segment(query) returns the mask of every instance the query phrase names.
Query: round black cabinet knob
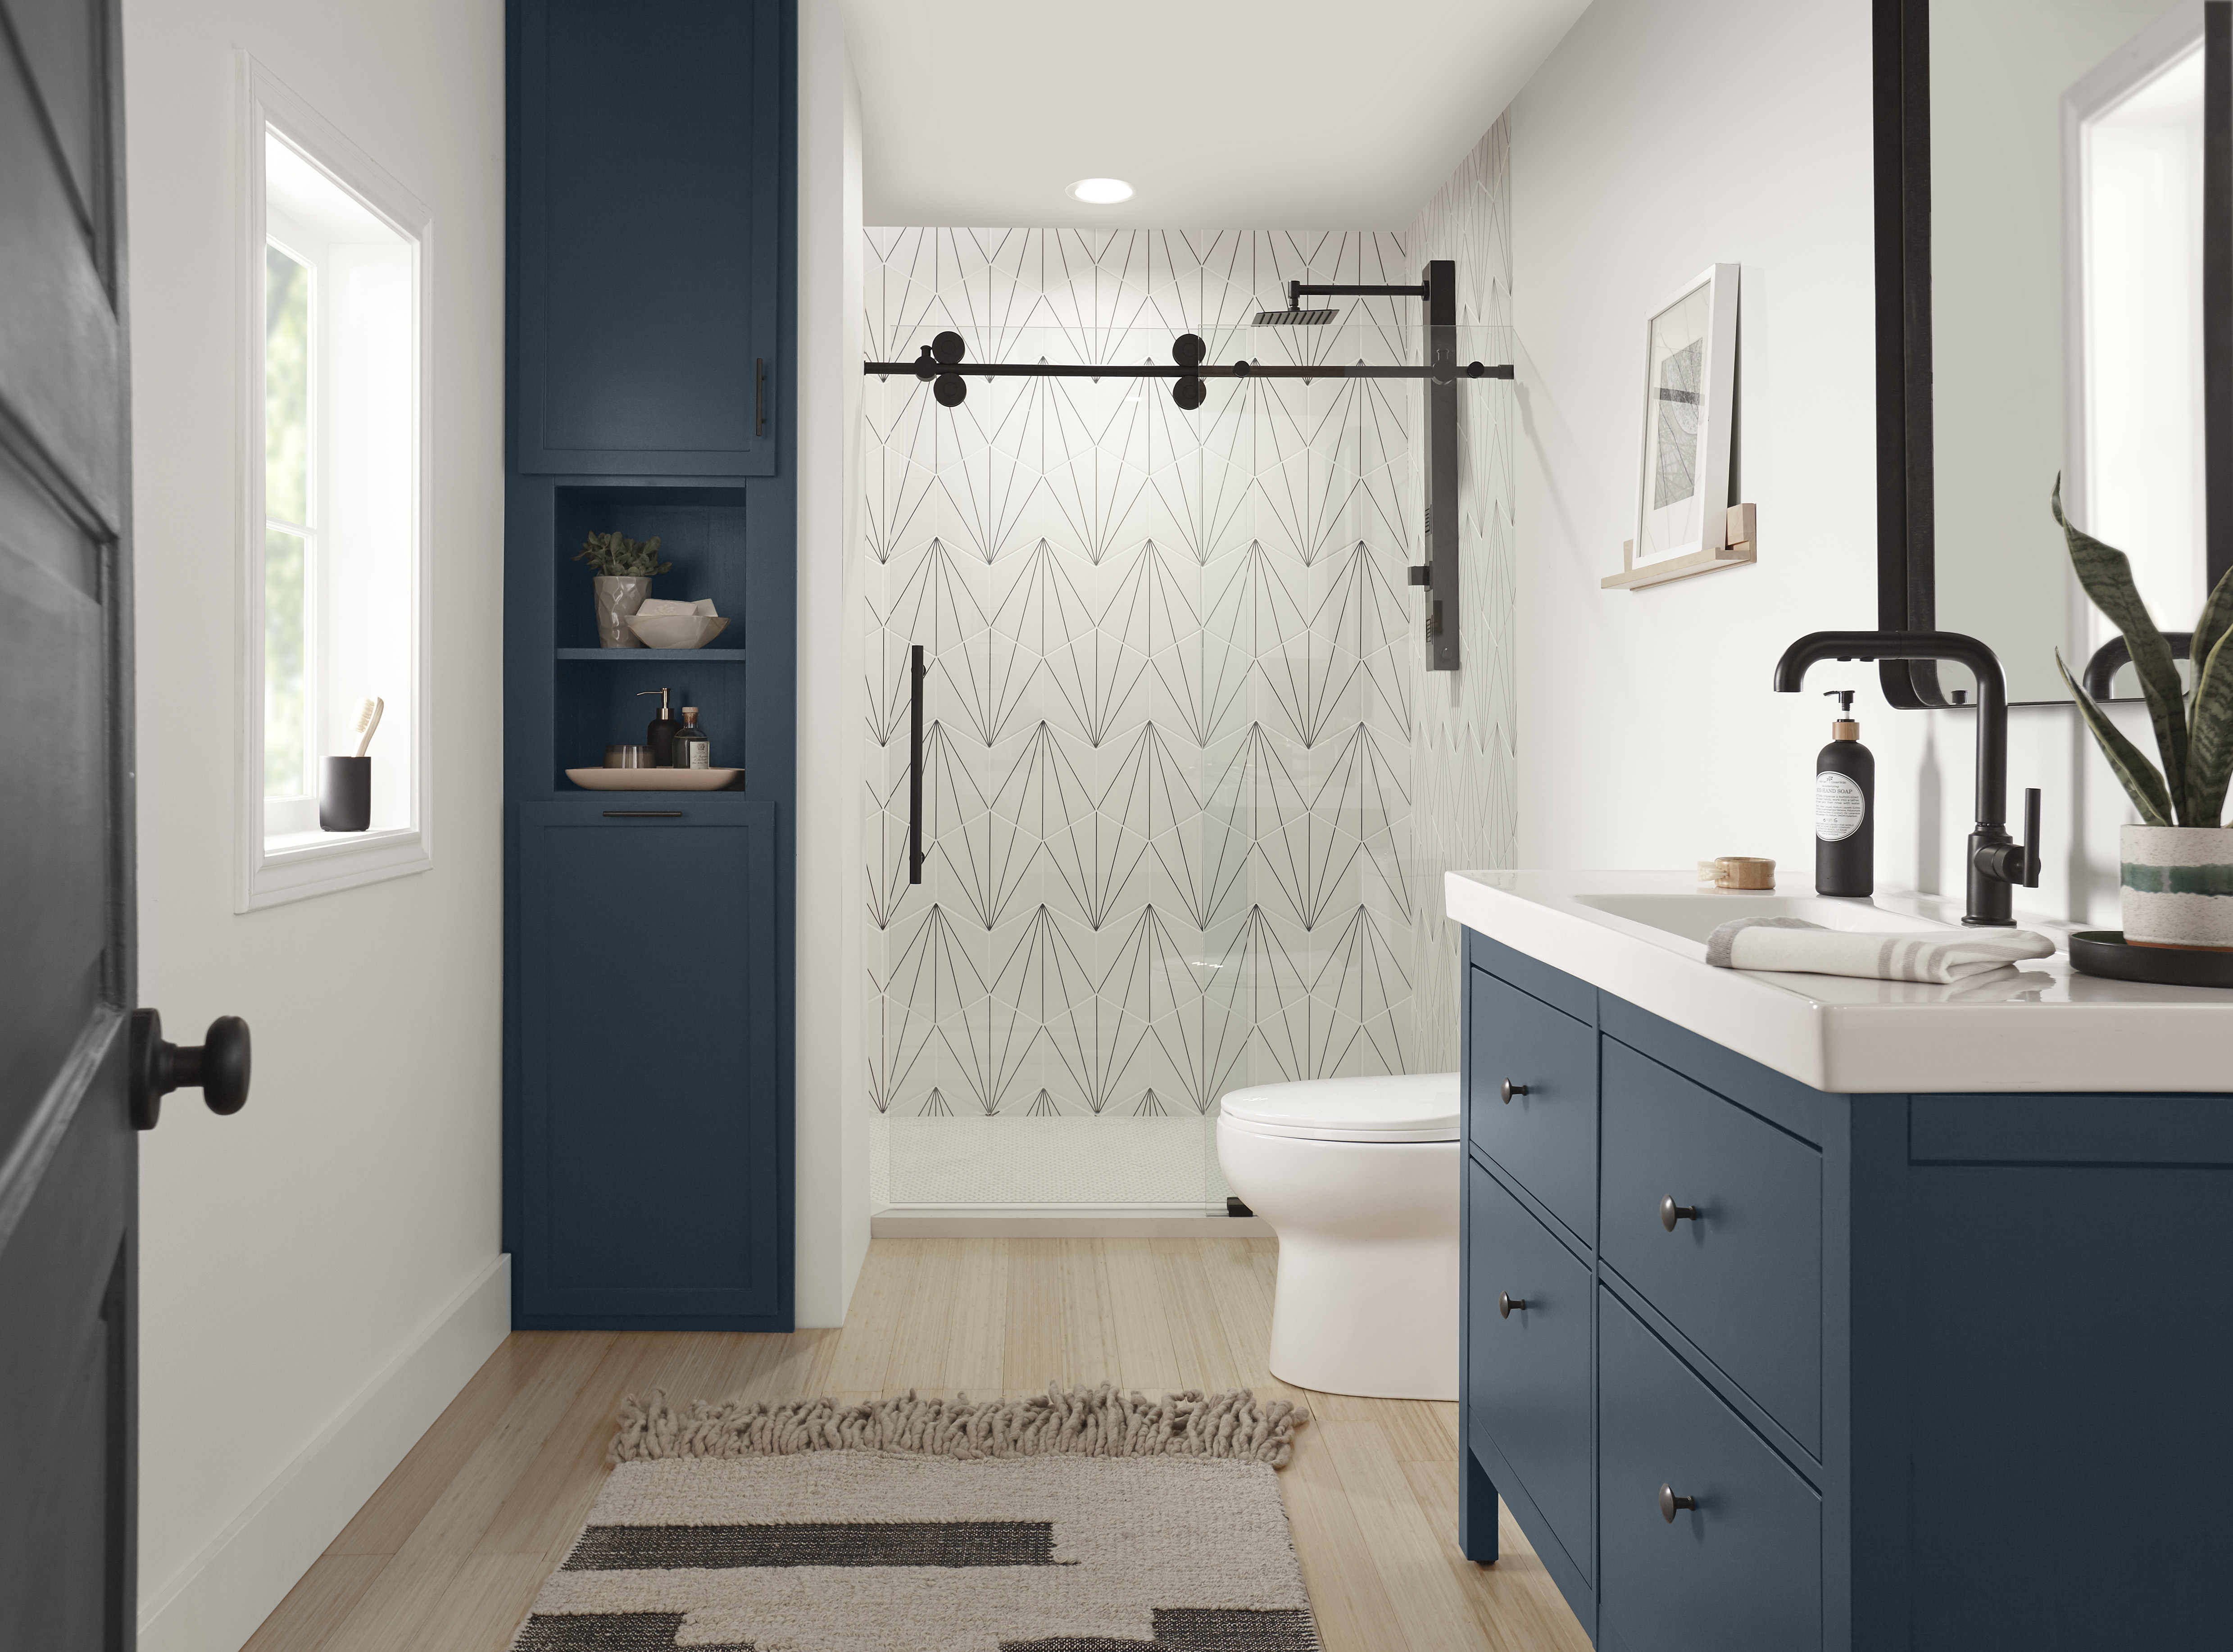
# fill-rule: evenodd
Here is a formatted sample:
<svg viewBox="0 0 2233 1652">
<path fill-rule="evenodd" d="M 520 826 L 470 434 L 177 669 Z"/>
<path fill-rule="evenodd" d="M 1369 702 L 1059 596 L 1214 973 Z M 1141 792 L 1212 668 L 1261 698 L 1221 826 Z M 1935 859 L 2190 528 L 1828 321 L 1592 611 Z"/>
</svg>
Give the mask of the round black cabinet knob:
<svg viewBox="0 0 2233 1652">
<path fill-rule="evenodd" d="M 1658 1490 L 1657 1499 L 1659 1510 L 1664 1520 L 1671 1525 L 1678 1511 L 1696 1511 L 1699 1506 L 1694 1498 L 1675 1494 L 1670 1486 L 1663 1484 Z"/>
<path fill-rule="evenodd" d="M 1500 1317 L 1507 1318 L 1514 1310 L 1526 1310 L 1529 1304 L 1526 1299 L 1513 1298 L 1508 1293 L 1500 1292 L 1497 1301 Z"/>
<path fill-rule="evenodd" d="M 1507 1076 L 1501 1081 L 1498 1092 L 1502 1102 L 1507 1105 L 1515 1096 L 1526 1096 L 1531 1093 L 1527 1084 L 1515 1084 Z"/>
<path fill-rule="evenodd" d="M 1659 1205 L 1659 1219 L 1663 1230 L 1672 1232 L 1679 1220 L 1698 1219 L 1698 1207 L 1677 1204 L 1671 1195 L 1663 1197 Z"/>
<path fill-rule="evenodd" d="M 130 1032 L 128 1083 L 132 1119 L 136 1128 L 151 1130 L 160 1120 L 161 1097 L 177 1089 L 199 1088 L 210 1109 L 222 1116 L 238 1112 L 244 1105 L 250 1091 L 251 1052 L 248 1024 L 238 1016 L 220 1016 L 208 1026 L 202 1046 L 183 1047 L 164 1040 L 159 1012 L 144 1007 L 133 1011 Z"/>
</svg>

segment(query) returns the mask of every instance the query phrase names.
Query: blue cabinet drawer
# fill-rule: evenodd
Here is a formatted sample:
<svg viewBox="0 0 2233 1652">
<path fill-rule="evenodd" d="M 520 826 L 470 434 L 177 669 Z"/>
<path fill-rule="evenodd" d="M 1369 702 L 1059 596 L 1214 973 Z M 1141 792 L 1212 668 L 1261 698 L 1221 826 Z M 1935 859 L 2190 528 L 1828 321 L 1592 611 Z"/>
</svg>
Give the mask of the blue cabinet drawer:
<svg viewBox="0 0 2233 1652">
<path fill-rule="evenodd" d="M 1599 1241 L 1604 1259 L 1819 1460 L 1822 1448 L 1822 1159 L 1818 1149 L 1609 1037 L 1602 1050 L 1603 1206 Z M 1664 1226 L 1663 1200 L 1697 1212 Z"/>
<path fill-rule="evenodd" d="M 1468 1110 L 1469 1139 L 1586 1243 L 1594 1239 L 1597 1155 L 1596 1034 L 1592 1027 L 1479 969 L 1469 972 Z M 1501 1085 L 1506 1081 L 1526 1092 L 1501 1100 Z"/>
<path fill-rule="evenodd" d="M 1599 1289 L 1599 1604 L 1605 1625 L 1634 1652 L 1799 1652 L 1822 1645 L 1822 1511 L 1820 1495 L 1613 1297 Z M 1660 1501 L 1662 1486 L 1698 1505 L 1664 1519 Z"/>
<path fill-rule="evenodd" d="M 1484 1434 L 1509 1463 L 1585 1581 L 1592 1573 L 1591 1463 L 1591 1272 L 1488 1172 L 1470 1161 L 1467 1167 L 1470 1226 L 1465 1278 L 1469 1300 L 1466 1399 L 1469 1429 Z M 1499 1313 L 1500 1293 L 1514 1299 L 1509 1316 Z"/>
</svg>

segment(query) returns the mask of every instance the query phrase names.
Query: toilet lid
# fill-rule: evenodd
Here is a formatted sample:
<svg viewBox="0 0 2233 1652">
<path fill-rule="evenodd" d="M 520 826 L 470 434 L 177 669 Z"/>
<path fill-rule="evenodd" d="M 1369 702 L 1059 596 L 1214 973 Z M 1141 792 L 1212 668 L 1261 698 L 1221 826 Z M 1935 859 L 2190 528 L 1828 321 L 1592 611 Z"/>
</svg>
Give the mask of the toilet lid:
<svg viewBox="0 0 2233 1652">
<path fill-rule="evenodd" d="M 1260 1085 L 1234 1090 L 1221 1099 L 1221 1113 L 1236 1126 L 1260 1135 L 1330 1141 L 1395 1142 L 1454 1141 L 1459 1139 L 1459 1078 L 1455 1073 L 1325 1079 Z"/>
</svg>

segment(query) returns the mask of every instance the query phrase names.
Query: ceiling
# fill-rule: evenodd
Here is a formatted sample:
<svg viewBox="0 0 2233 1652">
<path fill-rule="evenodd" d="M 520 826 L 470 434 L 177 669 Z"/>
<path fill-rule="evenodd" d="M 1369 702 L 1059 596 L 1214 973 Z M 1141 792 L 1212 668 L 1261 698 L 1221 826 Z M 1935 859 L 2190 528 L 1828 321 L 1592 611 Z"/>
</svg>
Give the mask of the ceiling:
<svg viewBox="0 0 2233 1652">
<path fill-rule="evenodd" d="M 1010 227 L 1087 226 L 1184 229 L 1401 229 L 1507 104 L 1586 4 L 1586 0 L 1414 0 L 1388 7 L 1318 0 L 1131 0 L 1122 5 L 1063 0 L 842 0 L 863 103 L 864 216 L 870 225 Z M 1137 192 L 1120 206 L 1087 208 L 1067 197 L 1065 185 L 1090 175 L 1123 178 Z"/>
</svg>

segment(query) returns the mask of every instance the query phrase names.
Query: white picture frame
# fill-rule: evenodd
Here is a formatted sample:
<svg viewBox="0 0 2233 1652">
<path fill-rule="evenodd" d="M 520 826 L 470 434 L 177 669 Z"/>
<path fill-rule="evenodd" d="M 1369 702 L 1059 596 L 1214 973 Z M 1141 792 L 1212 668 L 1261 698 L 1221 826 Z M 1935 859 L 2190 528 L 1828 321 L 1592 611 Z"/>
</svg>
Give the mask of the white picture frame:
<svg viewBox="0 0 2233 1652">
<path fill-rule="evenodd" d="M 1669 296 L 1645 320 L 1639 471 L 1632 511 L 1635 530 L 1631 565 L 1637 569 L 1691 555 L 1720 551 L 1728 548 L 1727 507 L 1735 503 L 1730 489 L 1741 268 L 1736 263 L 1715 263 Z"/>
</svg>

